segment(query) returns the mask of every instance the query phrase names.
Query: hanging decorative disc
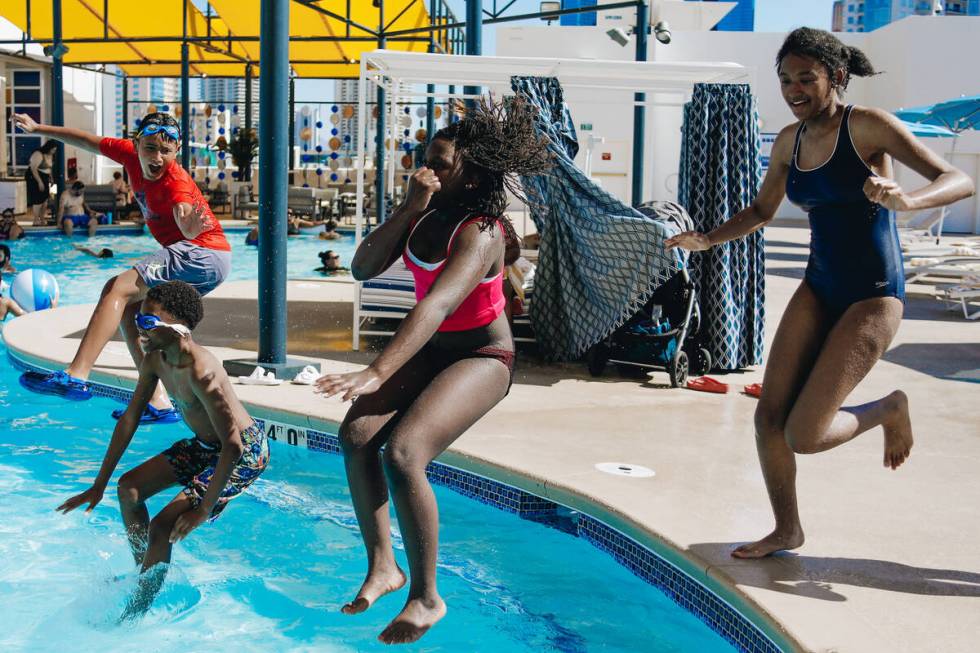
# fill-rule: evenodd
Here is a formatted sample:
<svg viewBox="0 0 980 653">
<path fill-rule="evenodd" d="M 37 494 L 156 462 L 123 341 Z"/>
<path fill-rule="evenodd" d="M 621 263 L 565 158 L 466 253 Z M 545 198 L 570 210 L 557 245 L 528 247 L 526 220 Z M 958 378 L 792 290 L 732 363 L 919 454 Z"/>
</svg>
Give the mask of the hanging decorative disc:
<svg viewBox="0 0 980 653">
<path fill-rule="evenodd" d="M 379 114 L 379 110 L 377 105 L 375 105 L 372 109 L 372 118 L 377 119 Z"/>
<path fill-rule="evenodd" d="M 210 104 L 206 104 L 204 108 L 204 113 L 206 117 L 210 118 L 212 114 L 212 108 Z"/>
<path fill-rule="evenodd" d="M 305 141 L 309 141 L 312 136 L 312 129 L 309 127 L 304 127 L 300 132 L 300 136 L 301 140 Z"/>
<path fill-rule="evenodd" d="M 332 160 L 329 160 L 328 165 L 329 166 L 331 170 L 335 171 L 339 168 L 339 164 L 338 160 L 334 159 L 330 159 Z"/>
<path fill-rule="evenodd" d="M 407 128 L 412 126 L 412 119 L 410 115 L 403 115 L 400 119 L 399 124 L 403 127 Z"/>
<path fill-rule="evenodd" d="M 174 116 L 178 118 L 182 117 L 183 109 L 182 111 L 182 106 L 178 105 L 174 107 Z"/>
<path fill-rule="evenodd" d="M 311 112 L 311 108 L 307 105 L 303 105 L 300 110 L 301 115 L 305 117 L 309 116 Z"/>
<path fill-rule="evenodd" d="M 436 105 L 434 109 L 434 117 L 437 119 L 441 118 L 443 111 L 442 107 L 440 105 Z"/>
<path fill-rule="evenodd" d="M 154 113 L 158 111 L 157 105 L 153 104 L 149 104 L 147 107 L 147 114 L 149 114 Z"/>
<path fill-rule="evenodd" d="M 328 142 L 329 147 L 333 150 L 339 149 L 341 145 L 340 139 L 336 137 L 332 137 Z"/>
<path fill-rule="evenodd" d="M 400 163 L 403 169 L 410 169 L 412 166 L 413 160 L 412 155 L 406 154 L 402 156 Z"/>
<path fill-rule="evenodd" d="M 223 150 L 227 148 L 227 139 L 223 136 L 219 136 L 215 144 L 219 150 Z"/>
<path fill-rule="evenodd" d="M 420 106 L 422 107 L 418 107 L 416 111 L 416 115 L 420 118 L 425 118 L 427 114 L 427 108 L 424 106 Z"/>
<path fill-rule="evenodd" d="M 353 117 L 355 113 L 355 109 L 353 105 L 344 105 L 342 108 L 342 115 L 344 119 L 349 119 Z"/>
<path fill-rule="evenodd" d="M 425 128 L 419 129 L 415 132 L 415 139 L 420 142 L 424 143 L 427 138 L 427 132 Z"/>
<path fill-rule="evenodd" d="M 329 120 L 331 124 L 335 125 L 339 124 L 340 120 L 340 115 L 335 113 L 330 115 Z"/>
<path fill-rule="evenodd" d="M 345 158 L 341 159 L 341 163 L 342 167 L 347 168 L 351 168 L 353 165 L 353 161 L 351 157 L 343 157 Z"/>
</svg>

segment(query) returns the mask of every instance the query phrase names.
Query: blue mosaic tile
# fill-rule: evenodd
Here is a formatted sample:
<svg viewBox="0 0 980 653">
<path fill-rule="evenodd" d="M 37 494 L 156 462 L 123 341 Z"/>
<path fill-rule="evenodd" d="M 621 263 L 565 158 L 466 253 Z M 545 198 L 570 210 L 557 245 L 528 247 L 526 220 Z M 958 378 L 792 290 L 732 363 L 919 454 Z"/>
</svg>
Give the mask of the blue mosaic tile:
<svg viewBox="0 0 980 653">
<path fill-rule="evenodd" d="M 655 586 L 681 607 L 693 614 L 737 649 L 746 653 L 781 653 L 777 645 L 760 629 L 725 601 L 674 565 L 642 544 L 591 516 L 567 509 L 551 501 L 507 484 L 441 463 L 432 462 L 425 471 L 431 483 L 449 488 L 469 498 L 514 514 L 522 518 L 541 522 L 588 541 L 597 548 L 607 553 L 638 577 Z M 306 433 L 306 446 L 309 450 L 341 454 L 339 439 L 334 434 L 308 429 Z M 91 382 L 93 394 L 128 402 L 132 395 L 131 391 Z M 8 357 L 13 365 L 22 370 L 49 371 L 19 360 L 8 349 Z M 256 422 L 262 430 L 266 430 L 266 420 L 256 418 Z"/>
</svg>

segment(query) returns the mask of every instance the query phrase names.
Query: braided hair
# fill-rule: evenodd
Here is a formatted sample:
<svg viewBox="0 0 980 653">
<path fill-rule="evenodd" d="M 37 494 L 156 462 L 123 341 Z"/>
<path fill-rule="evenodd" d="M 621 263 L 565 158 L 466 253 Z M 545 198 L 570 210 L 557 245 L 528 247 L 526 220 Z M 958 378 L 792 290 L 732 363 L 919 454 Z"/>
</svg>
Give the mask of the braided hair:
<svg viewBox="0 0 980 653">
<path fill-rule="evenodd" d="M 508 204 L 507 191 L 525 203 L 532 204 L 518 177 L 544 174 L 551 168 L 553 155 L 548 148 L 549 141 L 547 137 L 538 133 L 535 126 L 537 109 L 521 97 L 514 97 L 504 104 L 481 98 L 474 107 L 467 108 L 462 119 L 438 131 L 433 139 L 444 139 L 453 143 L 456 159 L 462 162 L 464 174 L 476 179 L 477 186 L 460 201 L 467 214 L 477 213 L 485 217 L 479 228 L 483 231 L 503 216 Z"/>
<path fill-rule="evenodd" d="M 840 93 L 845 90 L 850 80 L 851 75 L 865 77 L 878 74 L 867 56 L 858 48 L 846 45 L 830 32 L 813 28 L 801 27 L 791 32 L 785 40 L 776 57 L 776 68 L 780 66 L 784 58 L 790 54 L 807 57 L 816 60 L 825 67 L 832 81 L 837 70 L 844 69 L 844 80 L 837 86 Z"/>
</svg>

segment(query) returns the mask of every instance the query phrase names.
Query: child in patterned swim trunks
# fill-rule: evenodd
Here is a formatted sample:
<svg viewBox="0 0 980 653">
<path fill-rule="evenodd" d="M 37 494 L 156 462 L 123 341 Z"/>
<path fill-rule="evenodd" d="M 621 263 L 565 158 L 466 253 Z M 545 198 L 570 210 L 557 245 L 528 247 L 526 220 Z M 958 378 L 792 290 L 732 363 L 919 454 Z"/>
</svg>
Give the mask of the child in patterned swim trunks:
<svg viewBox="0 0 980 653">
<path fill-rule="evenodd" d="M 90 488 L 66 501 L 57 509 L 66 513 L 86 504 L 89 512 L 101 501 L 108 481 L 131 440 L 158 381 L 163 382 L 195 436 L 177 442 L 168 449 L 122 475 L 117 486 L 120 506 L 134 558 L 141 567 L 140 584 L 121 618 L 138 617 L 149 608 L 163 582 L 167 566 L 157 564 L 169 562 L 173 545 L 206 520 L 215 520 L 230 500 L 242 494 L 266 468 L 270 459 L 269 443 L 238 399 L 219 360 L 192 339 L 191 331 L 203 317 L 202 297 L 192 286 L 181 281 L 172 281 L 150 288 L 135 319 L 144 358 L 132 400 L 117 424 L 98 475 Z M 145 503 L 149 497 L 179 484 L 184 489 L 150 521 Z"/>
</svg>

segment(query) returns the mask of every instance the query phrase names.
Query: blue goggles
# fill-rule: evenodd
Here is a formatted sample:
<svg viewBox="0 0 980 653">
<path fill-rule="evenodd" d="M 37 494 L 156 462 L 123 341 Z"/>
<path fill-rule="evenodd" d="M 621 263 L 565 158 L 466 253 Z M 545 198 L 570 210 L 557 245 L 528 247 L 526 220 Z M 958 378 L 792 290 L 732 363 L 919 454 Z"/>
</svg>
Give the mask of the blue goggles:
<svg viewBox="0 0 980 653">
<path fill-rule="evenodd" d="M 149 331 L 157 328 L 166 325 L 158 316 L 150 314 L 142 314 L 141 312 L 137 312 L 135 316 L 135 320 L 137 327 L 145 331 Z"/>
<path fill-rule="evenodd" d="M 144 331 L 150 331 L 160 327 L 170 328 L 183 338 L 190 334 L 190 329 L 182 324 L 172 324 L 162 321 L 158 316 L 150 314 L 144 314 L 137 312 L 135 316 L 135 321 L 138 328 Z"/>
<path fill-rule="evenodd" d="M 148 136 L 162 132 L 174 141 L 180 141 L 180 133 L 178 128 L 174 126 L 155 123 L 150 123 L 141 128 L 139 134 L 141 136 Z"/>
</svg>

